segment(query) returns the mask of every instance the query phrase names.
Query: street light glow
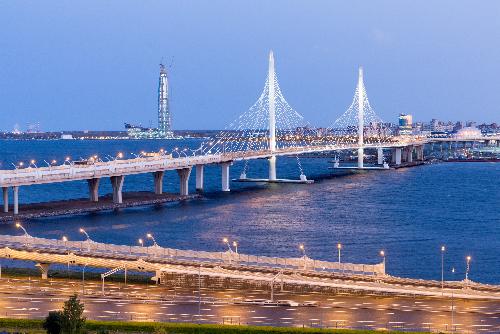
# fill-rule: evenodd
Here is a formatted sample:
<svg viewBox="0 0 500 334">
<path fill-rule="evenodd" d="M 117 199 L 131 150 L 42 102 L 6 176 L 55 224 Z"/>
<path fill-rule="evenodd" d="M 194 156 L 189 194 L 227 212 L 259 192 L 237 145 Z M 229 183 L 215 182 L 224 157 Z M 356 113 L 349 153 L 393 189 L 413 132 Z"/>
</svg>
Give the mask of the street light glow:
<svg viewBox="0 0 500 334">
<path fill-rule="evenodd" d="M 445 250 L 445 246 L 441 246 L 441 251 L 444 252 Z"/>
<path fill-rule="evenodd" d="M 337 245 L 337 249 L 339 249 L 339 251 L 342 247 L 341 243 L 338 243 Z"/>
<path fill-rule="evenodd" d="M 67 242 L 68 240 L 69 239 L 65 236 L 63 236 L 62 239 L 62 241 Z"/>
</svg>

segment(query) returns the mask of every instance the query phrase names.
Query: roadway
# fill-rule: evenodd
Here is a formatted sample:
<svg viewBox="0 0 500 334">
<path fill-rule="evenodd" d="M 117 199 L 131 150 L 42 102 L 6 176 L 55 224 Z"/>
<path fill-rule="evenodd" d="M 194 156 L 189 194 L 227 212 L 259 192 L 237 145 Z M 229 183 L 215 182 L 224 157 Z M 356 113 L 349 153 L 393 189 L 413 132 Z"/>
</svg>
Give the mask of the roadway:
<svg viewBox="0 0 500 334">
<path fill-rule="evenodd" d="M 352 328 L 436 331 L 450 331 L 452 298 L 405 297 L 401 296 L 382 297 L 367 295 L 330 294 L 311 291 L 293 292 L 275 292 L 275 300 L 289 301 L 282 306 L 264 302 L 270 298 L 268 289 L 248 288 L 194 288 L 171 282 L 167 285 L 106 283 L 106 296 L 101 296 L 101 282 L 91 281 L 85 282 L 85 294 L 82 298 L 82 281 L 59 279 L 44 280 L 21 278 L 2 278 L 0 282 L 0 315 L 7 317 L 32 318 L 43 318 L 51 310 L 60 309 L 67 297 L 77 291 L 85 304 L 87 318 L 99 320 L 119 320 L 218 323 L 260 325 Z M 459 300 L 455 298 L 453 315 L 456 332 L 498 332 L 500 328 L 500 305 L 499 301 Z"/>
</svg>

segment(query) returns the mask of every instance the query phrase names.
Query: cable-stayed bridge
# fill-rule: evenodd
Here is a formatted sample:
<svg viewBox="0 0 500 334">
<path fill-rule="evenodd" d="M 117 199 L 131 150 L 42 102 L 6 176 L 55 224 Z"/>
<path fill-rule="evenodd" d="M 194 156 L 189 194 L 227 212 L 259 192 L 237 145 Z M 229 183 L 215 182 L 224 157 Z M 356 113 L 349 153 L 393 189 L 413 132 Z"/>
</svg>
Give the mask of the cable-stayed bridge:
<svg viewBox="0 0 500 334">
<path fill-rule="evenodd" d="M 424 144 L 436 141 L 446 141 L 446 139 L 434 139 L 412 136 L 396 136 L 392 135 L 370 105 L 363 77 L 363 68 L 359 69 L 358 80 L 351 106 L 329 127 L 320 133 L 306 121 L 304 117 L 287 102 L 278 83 L 273 52 L 269 53 L 269 63 L 267 76 L 263 91 L 255 103 L 217 135 L 203 143 L 193 156 L 186 155 L 175 158 L 162 152 L 152 156 L 144 156 L 131 159 L 115 159 L 107 162 L 95 160 L 90 163 L 78 164 L 68 161 L 58 166 L 18 168 L 11 170 L 0 170 L 0 185 L 3 191 L 3 212 L 9 212 L 9 188 L 13 188 L 13 212 L 18 215 L 19 207 L 19 187 L 30 185 L 84 180 L 88 182 L 90 201 L 98 202 L 98 189 L 101 178 L 110 178 L 113 190 L 113 203 L 122 203 L 122 191 L 125 175 L 152 173 L 154 180 L 154 190 L 156 194 L 163 194 L 162 184 L 165 171 L 176 170 L 180 179 L 180 195 L 188 195 L 188 182 L 192 169 L 196 169 L 196 190 L 202 190 L 204 185 L 204 166 L 211 164 L 221 165 L 222 182 L 221 186 L 223 191 L 230 191 L 229 169 L 234 161 L 245 161 L 244 168 L 238 181 L 277 182 L 296 182 L 309 183 L 300 164 L 300 155 L 311 153 L 339 151 L 348 150 L 357 151 L 357 164 L 353 166 L 341 166 L 337 160 L 333 168 L 366 169 L 388 169 L 389 165 L 384 159 L 383 149 L 392 149 L 393 164 L 400 165 L 404 162 L 412 162 L 414 154 L 417 160 L 424 160 Z M 275 159 L 280 156 L 296 156 L 301 173 L 297 180 L 278 179 Z M 247 177 L 248 162 L 256 159 L 268 159 L 268 178 L 254 179 Z M 365 166 L 365 149 L 377 149 L 377 166 Z M 465 141 L 493 140 L 499 142 L 500 137 L 483 137 L 479 138 L 466 138 Z M 463 141 L 464 139 L 449 138 L 449 141 Z"/>
</svg>

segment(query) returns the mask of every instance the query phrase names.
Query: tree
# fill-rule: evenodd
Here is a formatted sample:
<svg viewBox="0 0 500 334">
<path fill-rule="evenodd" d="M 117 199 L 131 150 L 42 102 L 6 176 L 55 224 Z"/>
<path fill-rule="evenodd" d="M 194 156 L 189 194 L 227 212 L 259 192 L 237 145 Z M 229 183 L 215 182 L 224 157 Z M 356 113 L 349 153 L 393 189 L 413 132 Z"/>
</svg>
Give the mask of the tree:
<svg viewBox="0 0 500 334">
<path fill-rule="evenodd" d="M 44 324 L 43 322 L 43 327 L 47 332 L 49 334 L 60 334 L 61 332 L 61 326 L 62 312 L 60 311 L 51 311 L 45 319 Z"/>
<path fill-rule="evenodd" d="M 62 333 L 67 334 L 79 334 L 82 330 L 85 323 L 85 317 L 83 317 L 84 307 L 83 303 L 80 302 L 75 293 L 64 304 L 63 310 L 61 316 L 61 327 Z"/>
</svg>

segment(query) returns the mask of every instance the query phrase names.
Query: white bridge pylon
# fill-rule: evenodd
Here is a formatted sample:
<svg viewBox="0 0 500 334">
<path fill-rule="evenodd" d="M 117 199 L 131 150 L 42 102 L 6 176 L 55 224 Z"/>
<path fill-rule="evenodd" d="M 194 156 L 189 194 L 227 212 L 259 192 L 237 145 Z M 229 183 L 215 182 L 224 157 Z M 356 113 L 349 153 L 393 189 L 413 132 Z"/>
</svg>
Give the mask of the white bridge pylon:
<svg viewBox="0 0 500 334">
<path fill-rule="evenodd" d="M 244 153 L 251 157 L 253 153 L 268 153 L 268 179 L 255 179 L 246 177 L 249 162 L 245 160 L 245 166 L 241 176 L 237 181 L 248 182 L 309 182 L 303 173 L 299 164 L 301 175 L 299 180 L 277 179 L 276 158 L 275 153 L 279 150 L 302 147 L 308 147 L 312 141 L 312 136 L 304 135 L 303 130 L 309 128 L 308 124 L 303 117 L 290 106 L 282 94 L 276 75 L 274 55 L 272 49 L 269 54 L 268 72 L 264 88 L 259 98 L 247 111 L 242 114 L 226 128 L 208 142 L 203 143 L 203 153 L 228 155 L 234 153 Z"/>
<path fill-rule="evenodd" d="M 364 75 L 363 68 L 360 66 L 358 70 L 358 79 L 352 103 L 346 111 L 335 121 L 333 126 L 327 130 L 332 139 L 334 145 L 340 147 L 348 145 L 357 145 L 357 169 L 380 169 L 380 167 L 365 167 L 364 162 L 364 151 L 367 146 L 372 148 L 375 146 L 380 154 L 385 141 L 390 143 L 392 136 L 378 115 L 376 115 L 369 102 L 364 83 Z M 340 167 L 337 159 L 334 168 L 347 168 L 351 169 L 354 167 Z M 387 169 L 388 165 L 384 163 L 383 169 Z"/>
</svg>

